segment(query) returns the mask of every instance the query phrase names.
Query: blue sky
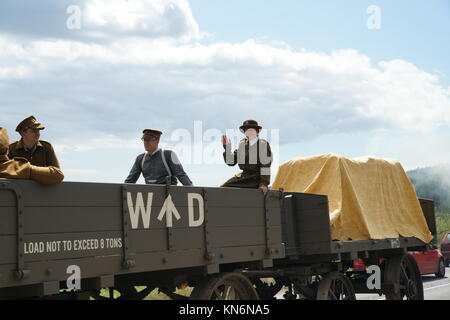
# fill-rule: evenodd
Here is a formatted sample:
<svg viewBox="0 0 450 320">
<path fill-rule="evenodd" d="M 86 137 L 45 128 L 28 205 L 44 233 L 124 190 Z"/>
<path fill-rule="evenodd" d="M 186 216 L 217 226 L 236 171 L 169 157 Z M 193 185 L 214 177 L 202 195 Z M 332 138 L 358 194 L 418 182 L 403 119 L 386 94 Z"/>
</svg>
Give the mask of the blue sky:
<svg viewBox="0 0 450 320">
<path fill-rule="evenodd" d="M 432 72 L 442 72 L 446 74 L 442 79 L 446 84 L 450 84 L 450 62 L 448 58 L 450 51 L 450 2 L 445 0 L 422 1 L 418 0 L 383 0 L 357 0 L 335 1 L 331 0 L 309 1 L 290 0 L 272 1 L 247 0 L 213 1 L 191 0 L 190 5 L 200 26 L 212 34 L 214 40 L 235 42 L 253 38 L 267 39 L 286 42 L 295 49 L 305 48 L 309 50 L 329 52 L 337 49 L 352 48 L 367 54 L 375 61 L 395 59 L 399 58 L 414 62 L 418 66 Z M 366 11 L 370 5 L 377 5 L 381 10 L 381 29 L 372 31 L 365 26 L 369 15 Z"/>
<path fill-rule="evenodd" d="M 187 172 L 196 185 L 218 186 L 239 170 L 223 165 L 219 138 L 224 131 L 237 129 L 245 119 L 254 118 L 267 130 L 277 152 L 273 173 L 279 164 L 293 158 L 336 152 L 350 158 L 368 156 L 397 159 L 408 169 L 447 162 L 450 157 L 450 79 L 449 2 L 444 0 L 424 1 L 330 1 L 281 1 L 129 0 L 40 0 L 1 0 L 0 5 L 0 125 L 8 128 L 12 140 L 18 138 L 13 129 L 19 121 L 33 113 L 47 127 L 41 137 L 53 143 L 68 181 L 123 182 L 137 155 L 143 151 L 140 135 L 143 128 L 151 127 L 163 130 L 162 145 L 179 153 Z M 372 30 L 366 26 L 371 14 L 366 11 L 371 5 L 380 9 L 380 29 Z M 67 22 L 73 15 L 66 10 L 74 4 L 79 10 L 79 28 L 69 28 Z M 204 142 L 195 144 L 195 124 L 201 121 Z"/>
</svg>

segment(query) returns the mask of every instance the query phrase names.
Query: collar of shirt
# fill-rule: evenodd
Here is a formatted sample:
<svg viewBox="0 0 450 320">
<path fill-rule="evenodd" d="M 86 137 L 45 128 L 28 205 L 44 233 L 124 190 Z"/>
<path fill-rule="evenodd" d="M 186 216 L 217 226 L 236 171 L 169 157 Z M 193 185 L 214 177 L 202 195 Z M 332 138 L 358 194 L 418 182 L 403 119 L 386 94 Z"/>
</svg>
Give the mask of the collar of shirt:
<svg viewBox="0 0 450 320">
<path fill-rule="evenodd" d="M 37 146 L 35 145 L 30 149 L 29 149 L 25 146 L 24 145 L 24 150 L 30 153 L 34 153 L 34 152 L 37 148 Z"/>
<path fill-rule="evenodd" d="M 147 155 L 152 156 L 156 154 L 157 152 L 161 150 L 161 148 L 158 148 L 152 153 L 147 152 Z"/>
<path fill-rule="evenodd" d="M 17 149 L 20 149 L 21 148 L 27 151 L 30 150 L 34 150 L 38 147 L 43 147 L 43 146 L 40 141 L 39 139 L 35 146 L 31 149 L 26 148 L 25 144 L 23 143 L 23 139 L 20 139 L 17 144 Z"/>
<path fill-rule="evenodd" d="M 248 140 L 250 146 L 253 146 L 258 140 L 258 138 L 252 140 Z"/>
</svg>

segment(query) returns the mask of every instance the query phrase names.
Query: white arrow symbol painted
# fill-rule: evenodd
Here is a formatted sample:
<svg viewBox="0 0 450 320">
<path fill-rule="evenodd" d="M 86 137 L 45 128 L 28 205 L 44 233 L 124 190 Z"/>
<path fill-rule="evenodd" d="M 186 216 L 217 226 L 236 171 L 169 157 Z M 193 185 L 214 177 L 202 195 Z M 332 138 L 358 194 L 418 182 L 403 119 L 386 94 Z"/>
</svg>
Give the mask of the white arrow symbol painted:
<svg viewBox="0 0 450 320">
<path fill-rule="evenodd" d="M 157 218 L 158 220 L 162 221 L 162 220 L 165 214 L 166 216 L 166 225 L 167 227 L 171 227 L 173 226 L 172 219 L 172 215 L 174 215 L 177 220 L 181 220 L 181 217 L 172 200 L 172 199 L 171 195 L 168 195 Z"/>
</svg>

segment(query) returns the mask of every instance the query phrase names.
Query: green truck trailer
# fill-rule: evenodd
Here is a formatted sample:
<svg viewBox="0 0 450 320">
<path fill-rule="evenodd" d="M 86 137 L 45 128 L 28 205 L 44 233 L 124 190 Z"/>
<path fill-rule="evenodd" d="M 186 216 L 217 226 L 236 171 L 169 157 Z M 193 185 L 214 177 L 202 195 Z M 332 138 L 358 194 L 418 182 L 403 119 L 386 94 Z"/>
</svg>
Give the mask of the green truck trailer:
<svg viewBox="0 0 450 320">
<path fill-rule="evenodd" d="M 382 293 L 389 299 L 423 299 L 423 287 L 417 264 L 408 252 L 435 248 L 435 243 L 425 243 L 414 237 L 355 241 L 335 241 L 331 238 L 327 196 L 313 194 L 285 193 L 281 190 L 272 190 L 265 196 L 253 189 L 192 187 L 163 185 L 148 185 L 66 182 L 56 186 L 43 186 L 32 181 L 0 179 L 0 299 L 106 299 L 101 290 L 107 288 L 120 299 L 143 299 L 156 288 L 173 299 L 244 299 L 248 300 L 273 299 L 280 290 L 284 290 L 284 299 L 355 299 L 355 293 Z M 367 287 L 369 273 L 351 268 L 355 258 L 362 258 L 367 265 L 376 265 L 381 273 L 381 286 L 374 288 Z M 434 219 L 434 203 L 430 200 L 420 200 L 431 233 L 436 234 Z M 194 288 L 189 298 L 175 293 L 176 288 L 188 285 Z"/>
</svg>

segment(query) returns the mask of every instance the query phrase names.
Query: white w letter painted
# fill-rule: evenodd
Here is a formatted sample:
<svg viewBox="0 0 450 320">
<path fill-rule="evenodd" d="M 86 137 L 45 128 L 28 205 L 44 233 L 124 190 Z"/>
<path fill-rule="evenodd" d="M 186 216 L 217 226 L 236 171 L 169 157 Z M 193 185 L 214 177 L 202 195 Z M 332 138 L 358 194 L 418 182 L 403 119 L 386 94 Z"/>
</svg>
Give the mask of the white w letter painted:
<svg viewBox="0 0 450 320">
<path fill-rule="evenodd" d="M 132 228 L 137 230 L 139 222 L 139 217 L 142 212 L 142 217 L 144 228 L 148 229 L 150 227 L 151 209 L 153 197 L 153 193 L 148 193 L 147 203 L 147 207 L 144 206 L 144 202 L 142 193 L 140 192 L 137 193 L 136 202 L 135 206 L 133 206 L 133 201 L 130 192 L 127 192 L 127 201 L 128 207 Z"/>
</svg>

